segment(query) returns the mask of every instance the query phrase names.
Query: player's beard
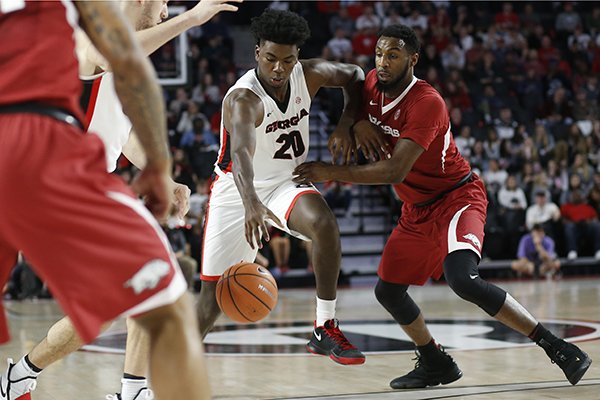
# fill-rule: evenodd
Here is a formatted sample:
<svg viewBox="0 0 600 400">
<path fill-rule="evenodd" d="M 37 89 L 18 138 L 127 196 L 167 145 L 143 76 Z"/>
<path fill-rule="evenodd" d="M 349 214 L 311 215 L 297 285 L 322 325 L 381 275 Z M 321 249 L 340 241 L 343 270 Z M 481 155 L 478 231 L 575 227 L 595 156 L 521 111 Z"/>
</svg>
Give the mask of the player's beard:
<svg viewBox="0 0 600 400">
<path fill-rule="evenodd" d="M 407 76 L 410 70 L 408 62 L 400 75 L 394 80 L 389 82 L 383 83 L 378 79 L 376 85 L 377 89 L 381 92 L 387 92 L 394 91 L 404 80 Z"/>
</svg>

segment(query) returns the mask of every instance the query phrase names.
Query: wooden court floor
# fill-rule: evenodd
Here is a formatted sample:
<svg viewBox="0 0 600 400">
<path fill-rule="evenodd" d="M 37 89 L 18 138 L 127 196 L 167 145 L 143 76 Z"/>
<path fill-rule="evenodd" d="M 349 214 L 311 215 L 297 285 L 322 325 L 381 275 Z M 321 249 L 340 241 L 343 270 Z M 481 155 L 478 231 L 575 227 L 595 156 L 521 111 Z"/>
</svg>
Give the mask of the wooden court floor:
<svg viewBox="0 0 600 400">
<path fill-rule="evenodd" d="M 541 349 L 500 326 L 477 308 L 459 299 L 444 285 L 432 285 L 411 289 L 410 293 L 422 309 L 436 338 L 456 360 L 464 374 L 463 378 L 450 385 L 421 390 L 395 391 L 388 387 L 389 380 L 414 368 L 413 354 L 406 337 L 376 301 L 370 284 L 341 290 L 338 297 L 338 316 L 343 330 L 352 341 L 367 352 L 367 362 L 361 366 L 340 366 L 327 358 L 306 354 L 303 348 L 311 331 L 314 314 L 314 291 L 302 289 L 280 291 L 280 303 L 266 321 L 256 325 L 234 325 L 225 318 L 220 319 L 217 328 L 206 338 L 207 360 L 214 397 L 220 399 L 463 399 L 473 400 L 526 399 L 559 399 L 600 400 L 600 278 L 566 279 L 555 281 L 498 282 L 538 318 L 579 345 L 595 360 L 587 374 L 577 386 L 571 386 L 557 367 L 551 364 Z M 123 360 L 124 324 L 119 320 L 96 344 L 74 354 L 44 371 L 32 396 L 33 400 L 104 399 L 106 394 L 118 390 Z M 13 339 L 10 344 L 0 347 L 0 358 L 18 358 L 44 336 L 48 327 L 62 315 L 53 301 L 6 303 Z"/>
</svg>

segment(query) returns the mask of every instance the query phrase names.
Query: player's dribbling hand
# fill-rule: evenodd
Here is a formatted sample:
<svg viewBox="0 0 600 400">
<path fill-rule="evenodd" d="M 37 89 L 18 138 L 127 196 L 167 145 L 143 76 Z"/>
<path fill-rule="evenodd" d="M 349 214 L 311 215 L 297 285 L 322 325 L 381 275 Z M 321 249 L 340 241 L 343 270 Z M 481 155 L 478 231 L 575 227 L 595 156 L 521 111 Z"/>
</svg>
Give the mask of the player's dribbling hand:
<svg viewBox="0 0 600 400">
<path fill-rule="evenodd" d="M 354 154 L 355 144 L 351 134 L 345 132 L 341 129 L 336 129 L 332 133 L 328 141 L 328 149 L 332 156 L 332 163 L 335 164 L 338 162 L 339 158 L 343 164 L 349 164 L 351 161 Z"/>
<path fill-rule="evenodd" d="M 328 173 L 328 169 L 336 167 L 323 162 L 306 162 L 296 167 L 293 172 L 293 182 L 300 184 L 305 184 L 321 182 L 332 180 Z"/>
<path fill-rule="evenodd" d="M 172 203 L 173 192 L 170 185 L 170 162 L 163 166 L 148 164 L 138 175 L 131 186 L 134 191 L 143 197 L 145 205 L 159 222 L 164 221 L 167 216 L 170 207 Z"/>
<path fill-rule="evenodd" d="M 389 159 L 391 156 L 390 146 L 385 139 L 384 135 L 377 126 L 366 120 L 363 120 L 356 123 L 353 128 L 354 138 L 357 150 L 361 151 L 367 159 L 373 161 Z"/>
<path fill-rule="evenodd" d="M 204 24 L 214 16 L 220 12 L 227 11 L 234 12 L 238 10 L 238 7 L 227 3 L 240 3 L 244 0 L 201 0 L 195 7 L 190 10 L 190 15 L 196 26 Z"/>
<path fill-rule="evenodd" d="M 268 231 L 267 220 L 271 220 L 276 226 L 283 227 L 282 223 L 276 215 L 259 201 L 255 201 L 245 208 L 245 237 L 251 248 L 255 249 L 255 243 L 258 248 L 262 248 L 261 238 L 264 237 L 267 242 L 271 239 Z"/>
</svg>

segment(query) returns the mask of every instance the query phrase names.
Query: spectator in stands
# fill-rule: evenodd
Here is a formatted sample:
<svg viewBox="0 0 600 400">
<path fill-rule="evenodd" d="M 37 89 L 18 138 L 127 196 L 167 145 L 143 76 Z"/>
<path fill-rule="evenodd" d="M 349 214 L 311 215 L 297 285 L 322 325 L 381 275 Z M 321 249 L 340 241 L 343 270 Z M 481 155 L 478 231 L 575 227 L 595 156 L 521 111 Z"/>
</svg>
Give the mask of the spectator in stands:
<svg viewBox="0 0 600 400">
<path fill-rule="evenodd" d="M 464 50 L 459 46 L 457 42 L 453 40 L 449 44 L 443 52 L 442 50 L 441 57 L 443 68 L 447 70 L 454 68 L 461 70 L 465 65 L 465 57 Z"/>
<path fill-rule="evenodd" d="M 500 139 L 512 139 L 515 134 L 515 131 L 518 126 L 518 123 L 513 117 L 511 109 L 507 107 L 501 107 L 498 118 L 494 120 L 494 125 Z"/>
<path fill-rule="evenodd" d="M 290 236 L 285 232 L 274 228 L 270 228 L 269 231 L 270 240 L 268 244 L 274 259 L 275 265 L 270 270 L 274 277 L 278 278 L 289 271 L 289 265 L 291 246 Z"/>
<path fill-rule="evenodd" d="M 329 27 L 331 34 L 335 34 L 338 30 L 338 29 L 342 29 L 347 37 L 351 37 L 353 35 L 355 28 L 355 24 L 353 19 L 348 15 L 348 11 L 346 7 L 341 7 L 337 14 L 334 14 L 331 18 L 329 23 Z"/>
<path fill-rule="evenodd" d="M 356 21 L 356 26 L 357 30 L 371 30 L 378 31 L 381 27 L 381 21 L 379 17 L 374 12 L 374 8 L 370 5 L 366 5 L 363 10 L 363 14 L 358 17 Z"/>
<path fill-rule="evenodd" d="M 557 15 L 555 22 L 555 28 L 558 33 L 564 35 L 574 32 L 577 26 L 582 26 L 582 21 L 580 15 L 574 10 L 574 6 L 572 2 L 565 2 L 563 6 L 564 10 Z"/>
<path fill-rule="evenodd" d="M 335 33 L 334 37 L 328 41 L 327 46 L 329 49 L 332 59 L 337 61 L 346 62 L 351 61 L 352 55 L 352 43 L 346 36 L 346 31 L 342 28 L 338 28 Z"/>
<path fill-rule="evenodd" d="M 428 18 L 424 15 L 422 15 L 417 7 L 413 7 L 411 12 L 408 16 L 403 19 L 403 24 L 408 26 L 414 29 L 419 29 L 423 32 L 426 32 L 428 29 Z M 447 27 L 437 25 L 433 27 L 437 31 L 444 31 L 444 33 L 447 29 Z"/>
<path fill-rule="evenodd" d="M 520 24 L 519 16 L 513 11 L 513 5 L 509 2 L 505 2 L 502 6 L 502 11 L 496 14 L 495 18 L 495 22 L 498 27 L 505 30 L 513 28 L 519 28 Z"/>
<path fill-rule="evenodd" d="M 562 205 L 560 209 L 563 220 L 565 239 L 568 253 L 567 258 L 571 260 L 577 258 L 580 251 L 582 250 L 579 245 L 582 238 L 589 238 L 593 249 L 595 258 L 600 260 L 600 224 L 596 210 L 590 205 L 585 202 L 585 198 L 583 194 L 580 190 L 572 190 L 570 193 L 570 200 Z"/>
<path fill-rule="evenodd" d="M 472 148 L 475 143 L 475 138 L 472 137 L 471 132 L 471 126 L 465 125 L 461 127 L 459 135 L 455 139 L 455 143 L 460 153 L 467 158 L 470 157 Z"/>
<path fill-rule="evenodd" d="M 402 18 L 398 12 L 398 11 L 395 6 L 390 6 L 389 9 L 388 13 L 383 17 L 383 21 L 382 28 L 384 28 L 391 25 L 400 24 L 402 23 Z"/>
<path fill-rule="evenodd" d="M 499 163 L 497 158 L 489 157 L 489 162 L 488 167 L 490 168 L 483 173 L 483 178 L 491 192 L 495 194 L 504 184 L 508 178 L 508 174 L 506 170 L 500 168 Z"/>
<path fill-rule="evenodd" d="M 547 190 L 539 189 L 535 192 L 534 199 L 534 203 L 527 208 L 526 213 L 526 225 L 529 230 L 533 229 L 534 225 L 541 225 L 549 236 L 556 239 L 556 233 L 555 226 L 560 220 L 561 215 L 559 207 L 553 202 L 548 200 L 548 195 L 546 191 Z"/>
<path fill-rule="evenodd" d="M 561 205 L 566 203 L 570 200 L 571 192 L 578 190 L 582 193 L 584 197 L 588 194 L 585 186 L 583 184 L 580 176 L 576 174 L 568 174 L 568 185 L 563 191 L 561 195 L 560 203 Z"/>
<path fill-rule="evenodd" d="M 543 124 L 539 123 L 535 125 L 533 138 L 541 163 L 545 164 L 549 161 L 553 154 L 553 150 L 555 146 L 555 141 L 553 136 L 549 134 L 546 128 Z"/>
<path fill-rule="evenodd" d="M 525 210 L 527 207 L 527 200 L 524 192 L 522 188 L 518 186 L 516 177 L 513 175 L 509 175 L 506 179 L 505 183 L 500 189 L 498 193 L 498 201 L 501 206 L 508 210 Z"/>
<path fill-rule="evenodd" d="M 557 258 L 555 250 L 555 243 L 553 239 L 545 234 L 544 227 L 540 224 L 536 224 L 531 228 L 531 232 L 523 236 L 520 240 L 517 253 L 517 259 L 511 263 L 511 268 L 518 273 L 533 276 L 538 274 L 542 275 L 546 274 L 551 275 L 555 274 L 560 268 L 560 262 Z"/>
</svg>

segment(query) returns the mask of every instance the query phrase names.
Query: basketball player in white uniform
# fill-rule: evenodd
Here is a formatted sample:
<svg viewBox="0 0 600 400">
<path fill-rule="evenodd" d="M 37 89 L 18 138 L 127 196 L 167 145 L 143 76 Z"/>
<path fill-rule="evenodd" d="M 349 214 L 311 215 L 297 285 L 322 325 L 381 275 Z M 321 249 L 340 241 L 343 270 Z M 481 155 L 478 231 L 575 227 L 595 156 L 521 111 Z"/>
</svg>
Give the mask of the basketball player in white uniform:
<svg viewBox="0 0 600 400">
<path fill-rule="evenodd" d="M 99 136 L 105 144 L 108 171 L 113 172 L 116 167 L 117 160 L 122 153 L 137 167 L 141 169 L 146 165 L 145 154 L 135 134 L 131 132 L 132 125 L 124 113 L 114 88 L 114 77 L 107 62 L 93 46 L 82 30 L 76 33 L 76 48 L 79 65 L 80 78 L 84 81 L 84 90 L 81 101 L 86 117 L 86 130 Z M 137 32 L 136 35 L 144 51 L 148 55 L 170 40 L 192 27 L 202 25 L 220 11 L 236 11 L 237 7 L 225 2 L 239 2 L 243 0 L 233 0 L 201 1 L 193 8 L 184 13 L 165 22 L 159 23 L 168 17 L 167 0 L 140 0 L 136 1 L 122 1 L 122 10 Z M 29 353 L 13 366 L 10 379 L 18 382 L 13 384 L 6 400 L 13 400 L 22 395 L 24 399 L 29 397 L 29 392 L 35 388 L 35 382 L 32 382 L 43 369 L 81 347 L 82 343 L 69 319 L 63 318 L 50 328 L 48 336 Z M 106 398 L 116 400 L 150 400 L 154 398 L 145 377 L 147 373 L 149 344 L 147 335 L 137 325 L 133 320 L 127 319 L 128 333 L 124 372 L 121 392 Z M 183 217 L 188 211 L 190 190 L 187 186 L 171 182 L 175 197 L 174 207 L 179 217 Z M 6 381 L 6 373 L 1 377 Z M 5 399 L 0 392 L 0 400 Z"/>
<path fill-rule="evenodd" d="M 224 97 L 221 127 L 221 147 L 215 169 L 216 179 L 212 187 L 206 219 L 201 278 L 202 282 L 198 312 L 201 334 L 206 335 L 220 313 L 215 296 L 216 283 L 223 272 L 230 266 L 241 261 L 254 261 L 262 236 L 269 240 L 267 222 L 299 238 L 313 241 L 313 261 L 317 287 L 317 313 L 313 338 L 307 345 L 309 352 L 325 355 L 342 364 L 362 364 L 365 360 L 364 354 L 350 344 L 339 329 L 335 313 L 336 289 L 341 260 L 339 232 L 335 217 L 318 191 L 311 185 L 298 185 L 292 182 L 292 170 L 306 159 L 309 145 L 309 111 L 312 98 L 321 87 L 343 87 L 347 105 L 333 138 L 346 137 L 358 105 L 364 75 L 359 66 L 329 62 L 321 59 L 299 60 L 299 46 L 311 35 L 306 20 L 293 12 L 268 10 L 254 20 L 251 28 L 257 39 L 256 54 L 257 68 L 249 71 L 237 81 Z"/>
</svg>

